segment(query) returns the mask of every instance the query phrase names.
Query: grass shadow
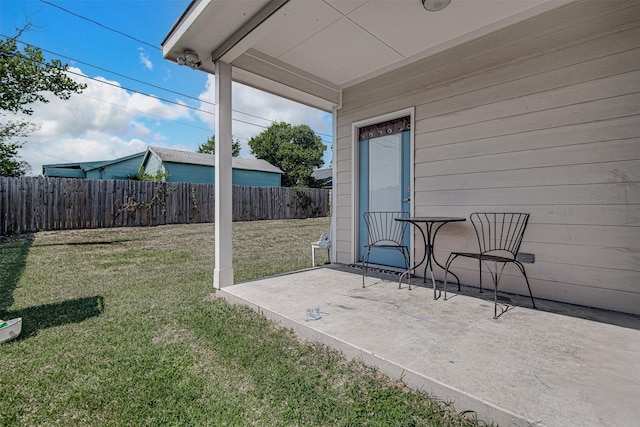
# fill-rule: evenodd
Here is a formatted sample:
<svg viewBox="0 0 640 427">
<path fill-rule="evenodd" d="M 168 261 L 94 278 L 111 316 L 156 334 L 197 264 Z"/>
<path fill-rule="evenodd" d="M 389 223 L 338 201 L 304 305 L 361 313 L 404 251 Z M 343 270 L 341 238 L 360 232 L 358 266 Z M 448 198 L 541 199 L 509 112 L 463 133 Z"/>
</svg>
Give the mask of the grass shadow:
<svg viewBox="0 0 640 427">
<path fill-rule="evenodd" d="M 27 257 L 33 242 L 33 235 L 29 235 L 12 236 L 8 237 L 0 237 L 0 313 L 13 305 L 14 301 L 13 293 L 17 286 L 20 278 L 25 270 Z"/>
<path fill-rule="evenodd" d="M 51 243 L 39 244 L 38 247 L 57 246 L 94 246 L 107 245 L 118 244 L 122 243 L 131 242 L 131 240 L 127 239 L 123 239 L 121 240 L 109 240 L 91 241 L 69 242 Z"/>
<path fill-rule="evenodd" d="M 92 317 L 99 316 L 104 310 L 104 300 L 102 296 L 94 296 L 67 300 L 59 303 L 45 304 L 13 311 L 8 311 L 0 310 L 0 318 L 8 319 L 12 318 L 21 317 L 23 321 L 22 333 L 18 339 L 23 339 L 35 336 L 41 329 L 73 323 L 79 323 Z"/>
</svg>

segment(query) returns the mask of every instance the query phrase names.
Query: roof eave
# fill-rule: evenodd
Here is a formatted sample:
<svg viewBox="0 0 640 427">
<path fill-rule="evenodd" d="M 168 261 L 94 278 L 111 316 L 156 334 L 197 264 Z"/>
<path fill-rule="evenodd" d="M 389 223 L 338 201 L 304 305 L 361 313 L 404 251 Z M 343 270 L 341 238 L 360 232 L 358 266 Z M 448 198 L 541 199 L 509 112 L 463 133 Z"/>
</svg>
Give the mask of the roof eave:
<svg viewBox="0 0 640 427">
<path fill-rule="evenodd" d="M 251 50 L 251 46 L 265 34 L 273 30 L 285 17 L 287 13 L 282 7 L 290 0 L 271 0 L 260 10 L 246 22 L 237 21 L 234 31 L 226 34 L 219 40 L 213 40 L 207 51 L 202 46 L 199 53 L 202 63 L 199 70 L 215 75 L 214 61 L 221 60 L 232 65 L 232 77 L 234 81 L 328 112 L 341 103 L 341 90 L 333 84 L 275 59 Z M 193 0 L 188 7 L 171 29 L 162 43 L 163 57 L 176 63 L 183 49 L 192 44 L 184 42 L 191 37 L 187 32 L 197 19 L 205 17 L 210 11 L 205 10 L 213 0 Z"/>
</svg>

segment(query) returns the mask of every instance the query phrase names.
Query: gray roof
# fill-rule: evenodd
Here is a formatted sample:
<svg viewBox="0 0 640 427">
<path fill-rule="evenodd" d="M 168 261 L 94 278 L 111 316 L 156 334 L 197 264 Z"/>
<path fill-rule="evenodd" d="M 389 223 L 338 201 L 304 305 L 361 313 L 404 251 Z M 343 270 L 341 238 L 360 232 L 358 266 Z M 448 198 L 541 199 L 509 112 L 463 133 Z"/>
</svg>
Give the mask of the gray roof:
<svg viewBox="0 0 640 427">
<path fill-rule="evenodd" d="M 132 154 L 131 155 L 107 161 L 99 162 L 97 164 L 89 166 L 85 168 L 85 171 L 89 171 L 95 169 L 109 165 L 114 164 L 128 160 L 138 157 L 143 157 L 145 153 L 146 152 L 142 152 L 138 153 Z"/>
<path fill-rule="evenodd" d="M 86 172 L 97 168 L 102 167 L 131 159 L 139 156 L 141 157 L 145 154 L 144 150 L 143 152 L 137 153 L 123 157 L 111 160 L 106 161 L 102 160 L 100 161 L 82 162 L 71 163 L 53 164 L 42 164 L 43 173 L 44 175 L 45 168 L 57 168 L 76 169 L 80 169 Z"/>
<path fill-rule="evenodd" d="M 313 171 L 312 173 L 312 177 L 318 180 L 326 180 L 332 178 L 332 171 L 331 167 L 326 169 L 318 169 Z"/>
<path fill-rule="evenodd" d="M 161 161 L 166 162 L 200 165 L 210 166 L 215 167 L 215 155 L 184 151 L 150 146 L 149 150 L 155 154 Z M 282 170 L 262 159 L 250 159 L 234 157 L 232 160 L 232 169 L 252 170 L 283 174 Z"/>
</svg>

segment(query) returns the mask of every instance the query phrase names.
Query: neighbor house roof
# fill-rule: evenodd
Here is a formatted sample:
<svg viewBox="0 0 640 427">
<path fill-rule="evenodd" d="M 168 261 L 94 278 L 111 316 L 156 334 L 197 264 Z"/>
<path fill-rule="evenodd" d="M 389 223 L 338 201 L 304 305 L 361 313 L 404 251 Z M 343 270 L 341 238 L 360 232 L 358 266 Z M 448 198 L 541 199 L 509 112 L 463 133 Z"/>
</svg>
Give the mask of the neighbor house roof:
<svg viewBox="0 0 640 427">
<path fill-rule="evenodd" d="M 332 168 L 327 168 L 325 169 L 318 169 L 313 171 L 312 173 L 312 177 L 317 180 L 322 182 L 324 187 L 328 188 L 332 187 Z"/>
<path fill-rule="evenodd" d="M 151 152 L 158 157 L 161 161 L 166 162 L 201 165 L 215 167 L 215 155 L 178 150 L 149 146 L 147 156 Z M 282 170 L 266 161 L 262 159 L 250 159 L 234 157 L 232 160 L 232 169 L 252 170 L 266 172 L 285 174 Z"/>
<path fill-rule="evenodd" d="M 143 156 L 146 152 L 141 152 L 130 155 L 107 161 L 95 162 L 89 166 L 83 169 L 87 171 L 99 168 L 118 163 L 139 157 Z"/>
<path fill-rule="evenodd" d="M 94 161 L 90 162 L 77 162 L 57 164 L 42 164 L 42 173 L 45 174 L 47 169 L 56 169 L 60 168 L 67 169 L 76 169 L 80 170 L 85 171 L 96 166 L 105 162 L 101 161 Z"/>
<path fill-rule="evenodd" d="M 332 178 L 332 171 L 331 167 L 326 169 L 318 169 L 313 171 L 312 173 L 312 177 L 318 180 L 324 180 Z"/>
</svg>

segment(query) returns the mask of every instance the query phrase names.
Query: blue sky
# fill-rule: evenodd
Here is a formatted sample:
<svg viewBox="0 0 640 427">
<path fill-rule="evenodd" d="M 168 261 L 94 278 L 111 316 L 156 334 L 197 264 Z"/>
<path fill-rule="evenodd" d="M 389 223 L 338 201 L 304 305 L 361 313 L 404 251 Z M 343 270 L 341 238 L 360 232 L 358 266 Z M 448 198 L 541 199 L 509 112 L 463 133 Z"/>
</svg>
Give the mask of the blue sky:
<svg viewBox="0 0 640 427">
<path fill-rule="evenodd" d="M 52 97 L 50 104 L 34 104 L 35 113 L 28 119 L 38 125 L 39 130 L 29 137 L 19 155 L 31 164 L 33 175 L 39 175 L 43 164 L 113 159 L 142 151 L 149 145 L 194 151 L 213 134 L 214 77 L 162 59 L 160 44 L 172 26 L 189 4 L 191 0 L 89 0 L 81 1 L 43 0 L 0 0 L 0 38 L 12 37 L 28 22 L 31 26 L 18 40 L 42 48 L 47 59 L 57 58 L 69 65 L 74 80 L 88 83 L 88 89 L 65 102 Z M 321 137 L 326 146 L 325 165 L 330 165 L 331 115 L 239 84 L 234 84 L 234 113 L 233 134 L 242 144 L 241 157 L 251 157 L 247 142 L 250 137 L 258 134 L 274 120 L 310 125 Z M 12 119 L 6 116 L 0 120 Z"/>
</svg>

